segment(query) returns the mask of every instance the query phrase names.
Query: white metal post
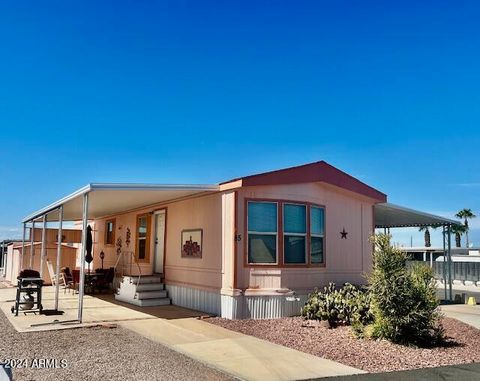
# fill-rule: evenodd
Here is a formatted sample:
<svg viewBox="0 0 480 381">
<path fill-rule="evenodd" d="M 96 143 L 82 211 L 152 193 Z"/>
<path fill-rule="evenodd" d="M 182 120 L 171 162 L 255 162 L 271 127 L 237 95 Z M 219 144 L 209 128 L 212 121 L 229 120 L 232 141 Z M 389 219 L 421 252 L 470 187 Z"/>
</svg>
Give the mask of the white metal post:
<svg viewBox="0 0 480 381">
<path fill-rule="evenodd" d="M 59 214 L 58 218 L 59 222 L 58 230 L 57 245 L 56 269 L 55 280 L 56 278 L 55 287 L 55 302 L 54 309 L 58 311 L 59 288 L 59 284 L 60 268 L 62 249 L 62 237 L 63 217 L 63 205 L 60 207 L 58 212 Z"/>
<path fill-rule="evenodd" d="M 25 248 L 26 230 L 26 222 L 24 222 L 23 225 L 22 243 L 22 247 L 20 265 L 20 270 L 23 270 L 24 268 L 24 256 Z"/>
<path fill-rule="evenodd" d="M 47 215 L 45 214 L 44 213 L 43 218 L 42 234 L 41 251 L 40 270 L 40 278 L 43 278 L 43 272 L 44 264 L 46 256 L 46 233 Z"/>
<path fill-rule="evenodd" d="M 87 233 L 88 213 L 88 193 L 83 194 L 83 213 L 82 217 L 83 221 L 82 228 L 82 244 L 81 255 L 80 274 L 79 295 L 78 316 L 78 320 L 80 323 L 82 322 L 83 310 L 84 284 L 85 282 L 84 274 L 86 249 Z"/>
<path fill-rule="evenodd" d="M 2 270 L 0 274 L 0 275 L 2 278 L 5 274 L 5 260 L 6 256 L 5 249 L 5 241 L 3 240 L 1 244 L 0 261 L 0 269 Z"/>
<path fill-rule="evenodd" d="M 453 283 L 452 276 L 452 272 L 451 265 L 452 267 L 451 250 L 451 225 L 448 225 L 447 230 L 448 238 L 447 242 L 448 248 L 447 246 L 448 252 L 447 251 L 448 257 L 448 267 L 449 287 L 449 300 L 453 302 L 453 298 L 452 283 Z"/>
<path fill-rule="evenodd" d="M 32 226 L 30 232 L 30 254 L 29 269 L 33 269 L 33 265 L 34 249 L 34 234 L 35 224 L 35 220 L 32 220 Z"/>
<path fill-rule="evenodd" d="M 446 252 L 446 244 L 447 236 L 446 238 L 447 231 L 445 225 L 443 227 L 443 273 L 444 289 L 444 293 L 445 301 L 448 300 L 447 287 L 447 272 L 446 265 L 447 267 Z"/>
</svg>

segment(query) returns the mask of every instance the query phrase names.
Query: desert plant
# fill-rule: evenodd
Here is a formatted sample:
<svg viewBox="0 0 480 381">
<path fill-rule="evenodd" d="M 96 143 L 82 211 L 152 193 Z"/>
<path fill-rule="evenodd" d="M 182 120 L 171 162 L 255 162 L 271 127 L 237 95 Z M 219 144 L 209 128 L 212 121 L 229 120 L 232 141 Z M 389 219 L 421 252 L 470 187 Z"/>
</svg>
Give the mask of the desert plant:
<svg viewBox="0 0 480 381">
<path fill-rule="evenodd" d="M 396 343 L 419 345 L 420 346 L 433 345 L 442 338 L 443 331 L 440 322 L 434 277 L 431 269 L 424 265 L 417 265 L 408 270 L 406 266 L 407 255 L 404 251 L 391 245 L 390 240 L 390 235 L 378 234 L 373 237 L 374 246 L 373 265 L 373 270 L 369 278 L 369 285 L 372 301 L 372 310 L 374 317 L 374 322 L 368 333 L 375 338 L 384 338 Z"/>
<path fill-rule="evenodd" d="M 328 321 L 329 325 L 333 328 L 340 324 L 350 325 L 353 324 L 366 324 L 371 321 L 373 315 L 370 313 L 370 299 L 368 293 L 364 290 L 349 283 L 345 283 L 338 291 L 334 283 L 330 283 L 321 291 L 315 290 L 309 297 L 305 305 L 302 309 L 301 314 L 307 319 L 324 320 Z"/>
</svg>

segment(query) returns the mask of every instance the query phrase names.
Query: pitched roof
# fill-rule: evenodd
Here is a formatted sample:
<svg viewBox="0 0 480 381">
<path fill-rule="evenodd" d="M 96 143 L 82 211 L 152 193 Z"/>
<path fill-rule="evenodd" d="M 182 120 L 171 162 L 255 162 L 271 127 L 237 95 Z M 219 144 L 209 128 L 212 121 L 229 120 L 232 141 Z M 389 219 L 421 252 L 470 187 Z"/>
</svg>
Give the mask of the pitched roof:
<svg viewBox="0 0 480 381">
<path fill-rule="evenodd" d="M 241 180 L 243 186 L 273 185 L 302 183 L 313 182 L 323 182 L 372 198 L 381 202 L 386 202 L 387 195 L 336 168 L 324 161 L 319 161 L 313 163 L 262 173 L 233 179 L 220 184 L 225 184 Z"/>
</svg>

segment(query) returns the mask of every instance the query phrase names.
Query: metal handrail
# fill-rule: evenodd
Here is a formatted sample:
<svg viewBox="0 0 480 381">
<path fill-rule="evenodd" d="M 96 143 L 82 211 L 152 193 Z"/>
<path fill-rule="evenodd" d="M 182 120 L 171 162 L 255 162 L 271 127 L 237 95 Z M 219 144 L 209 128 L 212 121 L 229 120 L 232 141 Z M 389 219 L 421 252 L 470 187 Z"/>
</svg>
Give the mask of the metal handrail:
<svg viewBox="0 0 480 381">
<path fill-rule="evenodd" d="M 132 269 L 132 262 L 135 262 L 136 265 L 139 273 L 136 284 L 137 288 L 138 287 L 142 274 L 140 265 L 139 264 L 135 257 L 134 253 L 131 251 L 122 251 L 118 257 L 114 267 L 114 273 L 117 274 L 117 268 L 121 258 L 122 262 L 122 266 L 121 264 L 122 272 L 122 276 L 126 275 L 125 274 L 125 269 L 126 265 L 131 267 L 130 268 L 130 275 L 131 277 Z M 125 264 L 125 255 L 129 255 L 129 263 Z"/>
</svg>

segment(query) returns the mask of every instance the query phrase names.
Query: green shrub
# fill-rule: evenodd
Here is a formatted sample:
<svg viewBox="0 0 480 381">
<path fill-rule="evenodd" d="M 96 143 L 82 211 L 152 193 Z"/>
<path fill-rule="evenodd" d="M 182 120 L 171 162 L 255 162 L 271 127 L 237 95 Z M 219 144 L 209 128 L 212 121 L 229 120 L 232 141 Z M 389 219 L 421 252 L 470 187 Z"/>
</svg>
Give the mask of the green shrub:
<svg viewBox="0 0 480 381">
<path fill-rule="evenodd" d="M 419 345 L 419 346 L 434 345 L 443 338 L 443 331 L 440 322 L 434 277 L 431 269 L 424 265 L 416 265 L 409 271 L 406 266 L 406 253 L 390 244 L 390 235 L 380 234 L 373 237 L 374 246 L 373 265 L 373 270 L 369 278 L 369 288 L 372 300 L 372 311 L 374 315 L 374 325 L 368 329 L 368 333 L 364 332 L 365 336 L 370 336 L 374 338 L 384 338 L 396 343 Z"/>
<path fill-rule="evenodd" d="M 370 309 L 370 298 L 367 292 L 351 284 L 347 283 L 341 288 L 337 290 L 334 283 L 330 283 L 321 291 L 315 290 L 309 297 L 301 312 L 302 316 L 308 319 L 321 320 L 325 320 L 329 322 L 330 327 L 335 327 L 339 324 L 362 326 L 368 323 L 372 320 L 372 315 Z"/>
</svg>

